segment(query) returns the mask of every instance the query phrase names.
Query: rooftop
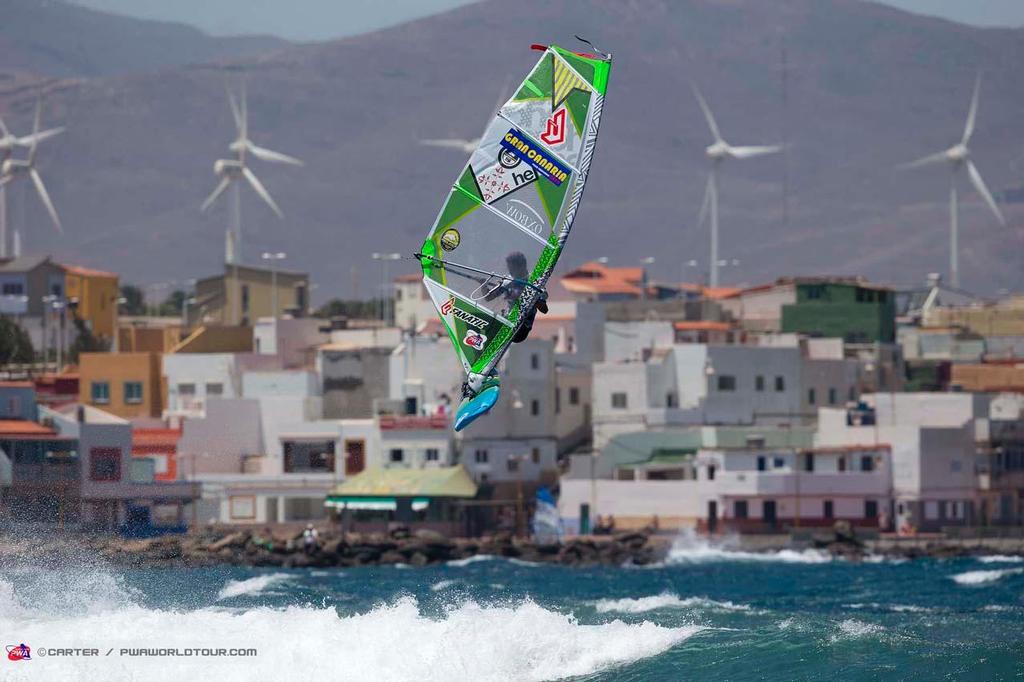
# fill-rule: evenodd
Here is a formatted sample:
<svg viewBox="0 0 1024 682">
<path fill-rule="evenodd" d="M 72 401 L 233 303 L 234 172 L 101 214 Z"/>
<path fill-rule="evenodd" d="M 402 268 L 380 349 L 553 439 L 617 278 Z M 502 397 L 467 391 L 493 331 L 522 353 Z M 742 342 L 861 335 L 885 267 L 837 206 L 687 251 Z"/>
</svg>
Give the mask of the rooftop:
<svg viewBox="0 0 1024 682">
<path fill-rule="evenodd" d="M 66 264 L 61 264 L 66 273 L 86 277 L 91 277 L 113 279 L 118 279 L 119 275 L 115 273 L 88 268 L 81 266 Z"/>
<path fill-rule="evenodd" d="M 51 262 L 49 256 L 20 256 L 20 257 L 3 260 L 0 260 L 0 272 L 7 272 L 14 273 L 30 271 L 43 264 Z"/>
<path fill-rule="evenodd" d="M 58 435 L 54 430 L 32 421 L 21 419 L 0 419 L 0 438 L 22 438 L 26 437 L 31 438 L 54 438 Z"/>
<path fill-rule="evenodd" d="M 458 466 L 420 469 L 397 469 L 369 468 L 353 476 L 335 488 L 327 500 L 337 502 L 343 502 L 348 498 L 444 497 L 449 498 L 471 498 L 476 496 L 477 486 L 462 466 Z"/>
</svg>

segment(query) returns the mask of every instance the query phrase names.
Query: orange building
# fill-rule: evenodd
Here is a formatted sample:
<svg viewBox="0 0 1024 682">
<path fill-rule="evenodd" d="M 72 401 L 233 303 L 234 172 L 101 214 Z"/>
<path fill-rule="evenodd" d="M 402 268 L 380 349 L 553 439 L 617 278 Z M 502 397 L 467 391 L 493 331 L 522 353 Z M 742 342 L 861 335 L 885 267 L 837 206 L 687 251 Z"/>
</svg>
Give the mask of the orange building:
<svg viewBox="0 0 1024 682">
<path fill-rule="evenodd" d="M 77 299 L 77 304 L 74 309 L 76 317 L 82 320 L 94 336 L 109 341 L 113 341 L 117 326 L 117 302 L 119 295 L 119 282 L 117 274 L 71 265 L 63 265 L 65 272 L 65 285 L 66 295 L 69 300 Z"/>
<path fill-rule="evenodd" d="M 132 438 L 132 457 L 147 457 L 153 459 L 155 463 L 155 470 L 154 479 L 158 481 L 177 481 L 177 465 L 176 460 L 177 446 L 183 432 L 179 429 L 159 428 L 146 428 L 134 427 Z"/>
<path fill-rule="evenodd" d="M 81 353 L 79 361 L 79 401 L 84 404 L 96 406 L 110 413 L 126 419 L 145 417 L 159 418 L 163 412 L 164 394 L 161 376 L 161 354 L 153 352 L 135 352 L 131 353 Z"/>
</svg>

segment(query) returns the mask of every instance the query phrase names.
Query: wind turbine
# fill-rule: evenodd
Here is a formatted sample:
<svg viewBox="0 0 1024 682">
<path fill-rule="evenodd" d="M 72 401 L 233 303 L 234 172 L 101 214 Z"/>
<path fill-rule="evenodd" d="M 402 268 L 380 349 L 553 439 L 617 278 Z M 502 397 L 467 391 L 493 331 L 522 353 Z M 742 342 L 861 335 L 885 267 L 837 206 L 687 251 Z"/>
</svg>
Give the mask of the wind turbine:
<svg viewBox="0 0 1024 682">
<path fill-rule="evenodd" d="M 6 189 L 7 185 L 18 178 L 27 176 L 31 179 L 40 198 L 58 231 L 62 233 L 62 227 L 57 213 L 35 164 L 38 143 L 64 132 L 62 127 L 40 131 L 42 102 L 41 98 L 37 100 L 32 134 L 22 137 L 14 137 L 0 117 L 0 258 L 7 258 L 7 220 Z M 14 148 L 19 147 L 29 147 L 29 154 L 26 160 L 13 158 Z M 20 240 L 15 233 L 15 256 L 20 255 Z"/>
<path fill-rule="evenodd" d="M 719 265 L 718 248 L 719 227 L 718 218 L 718 175 L 721 164 L 728 158 L 740 160 L 777 153 L 783 149 L 782 145 L 758 146 L 734 146 L 725 141 L 721 134 L 713 113 L 696 85 L 692 83 L 692 89 L 714 138 L 714 142 L 705 149 L 705 155 L 712 162 L 698 221 L 702 225 L 705 214 L 710 210 L 711 224 L 711 238 L 709 271 L 710 287 L 717 287 L 719 283 L 718 269 Z"/>
<path fill-rule="evenodd" d="M 952 287 L 959 288 L 958 237 L 958 208 L 957 177 L 961 169 L 966 167 L 969 180 L 994 214 L 1001 225 L 1006 225 L 1006 220 L 988 189 L 977 168 L 970 159 L 970 150 L 967 146 L 974 132 L 978 106 L 981 78 L 979 74 L 976 80 L 963 134 L 959 142 L 947 149 L 921 158 L 902 166 L 902 168 L 911 169 L 942 162 L 949 163 L 951 172 L 950 187 L 950 281 Z"/>
<path fill-rule="evenodd" d="M 230 186 L 232 190 L 230 222 L 226 237 L 228 247 L 227 259 L 229 263 L 236 263 L 240 258 L 241 203 L 239 185 L 243 178 L 279 218 L 283 218 L 283 213 L 264 186 L 248 166 L 248 156 L 251 155 L 260 160 L 302 166 L 303 162 L 296 158 L 255 145 L 248 137 L 247 98 L 244 80 L 241 86 L 241 107 L 236 100 L 234 95 L 228 87 L 227 94 L 238 136 L 227 148 L 235 154 L 234 158 L 216 160 L 214 164 L 214 173 L 221 180 L 201 206 L 201 211 L 206 211 Z"/>
</svg>

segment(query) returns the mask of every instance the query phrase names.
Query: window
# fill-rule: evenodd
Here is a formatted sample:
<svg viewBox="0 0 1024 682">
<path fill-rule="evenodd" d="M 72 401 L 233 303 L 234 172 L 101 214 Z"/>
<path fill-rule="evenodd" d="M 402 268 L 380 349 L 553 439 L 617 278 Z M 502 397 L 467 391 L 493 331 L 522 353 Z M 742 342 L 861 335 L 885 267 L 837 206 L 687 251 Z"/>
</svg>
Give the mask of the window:
<svg viewBox="0 0 1024 682">
<path fill-rule="evenodd" d="M 205 386 L 205 390 L 207 397 L 218 397 L 223 395 L 223 383 L 207 383 Z"/>
<path fill-rule="evenodd" d="M 434 462 L 439 461 L 439 450 L 436 448 L 427 448 L 425 451 L 425 460 L 429 462 Z"/>
<path fill-rule="evenodd" d="M 477 464 L 485 464 L 489 462 L 489 457 L 488 450 L 484 449 L 477 449 L 474 453 L 474 459 Z"/>
<path fill-rule="evenodd" d="M 864 507 L 864 514 L 865 518 L 877 518 L 878 514 L 878 506 L 877 501 L 873 500 L 866 500 Z"/>
<path fill-rule="evenodd" d="M 22 284 L 18 282 L 5 282 L 2 287 L 2 295 L 20 295 L 24 293 L 24 289 Z"/>
<path fill-rule="evenodd" d="M 837 467 L 839 472 L 843 472 L 846 471 L 846 458 L 841 456 L 837 459 Z"/>
<path fill-rule="evenodd" d="M 531 401 L 531 416 L 538 416 L 540 413 L 540 401 L 535 399 Z"/>
<path fill-rule="evenodd" d="M 518 457 L 514 456 L 510 456 L 506 461 L 507 467 L 508 472 L 517 472 L 519 469 L 519 461 Z"/>
<path fill-rule="evenodd" d="M 757 471 L 765 471 L 767 467 L 766 466 L 766 457 L 762 456 L 757 456 Z"/>
<path fill-rule="evenodd" d="M 285 473 L 300 473 L 315 472 L 326 473 L 335 471 L 335 442 L 330 440 L 318 441 L 282 441 L 284 457 L 283 467 Z"/>
<path fill-rule="evenodd" d="M 390 449 L 389 454 L 389 461 L 392 463 L 401 463 L 403 460 L 404 454 L 402 449 Z"/>
<path fill-rule="evenodd" d="M 783 376 L 776 376 L 774 384 L 776 392 L 781 392 L 785 391 L 785 381 Z"/>
<path fill-rule="evenodd" d="M 534 447 L 531 451 L 531 461 L 535 464 L 540 464 L 540 448 Z"/>
<path fill-rule="evenodd" d="M 560 415 L 561 409 L 561 389 L 556 386 L 554 395 L 555 399 L 555 413 Z"/>
<path fill-rule="evenodd" d="M 305 313 L 307 306 L 307 286 L 304 284 L 298 284 L 295 288 L 295 302 L 296 306 L 301 313 Z"/>
<path fill-rule="evenodd" d="M 91 382 L 91 399 L 94 404 L 106 404 L 110 402 L 110 391 L 109 382 L 104 381 L 100 382 Z"/>
<path fill-rule="evenodd" d="M 196 385 L 193 383 L 179 383 L 178 386 L 178 392 L 180 396 L 185 396 L 190 397 L 195 395 L 196 391 Z"/>
<path fill-rule="evenodd" d="M 773 457 L 773 468 L 778 469 L 782 469 L 785 465 L 785 459 L 782 457 Z"/>
<path fill-rule="evenodd" d="M 745 500 L 739 500 L 734 503 L 734 512 L 735 518 L 740 519 L 744 519 L 748 518 L 748 502 Z"/>
<path fill-rule="evenodd" d="M 874 458 L 869 455 L 863 455 L 860 460 L 861 466 L 861 471 L 869 472 L 874 470 Z"/>
<path fill-rule="evenodd" d="M 823 518 L 828 519 L 832 519 L 834 516 L 833 500 L 825 500 L 823 503 Z"/>
<path fill-rule="evenodd" d="M 120 448 L 97 447 L 90 450 L 90 480 L 100 482 L 115 482 L 121 480 L 121 452 Z"/>
<path fill-rule="evenodd" d="M 569 403 L 572 405 L 579 405 L 579 389 L 575 387 L 571 387 L 569 391 Z"/>
<path fill-rule="evenodd" d="M 814 472 L 814 453 L 805 453 L 805 463 L 804 470 L 808 472 Z"/>
<path fill-rule="evenodd" d="M 808 299 L 813 300 L 821 299 L 823 297 L 824 289 L 823 285 L 814 285 L 812 286 L 808 286 L 806 291 Z"/>
<path fill-rule="evenodd" d="M 765 391 L 765 377 L 762 375 L 757 375 L 755 379 L 755 387 L 756 391 L 761 392 Z"/>
<path fill-rule="evenodd" d="M 229 500 L 230 517 L 234 519 L 255 519 L 255 496 L 244 495 L 242 496 L 231 496 Z"/>
<path fill-rule="evenodd" d="M 248 284 L 243 284 L 241 288 L 241 308 L 243 312 L 248 312 L 250 303 L 250 293 Z"/>
<path fill-rule="evenodd" d="M 808 391 L 808 404 L 814 405 L 816 401 L 816 392 L 814 388 L 810 388 Z"/>
<path fill-rule="evenodd" d="M 716 468 L 714 465 L 708 465 L 707 470 L 707 474 L 708 480 L 715 480 Z"/>
<path fill-rule="evenodd" d="M 830 387 L 828 393 L 828 401 L 830 405 L 835 405 L 837 401 L 837 391 L 834 387 Z"/>
<path fill-rule="evenodd" d="M 124 402 L 128 404 L 139 404 L 143 402 L 143 387 L 142 382 L 136 381 L 126 381 L 124 384 Z"/>
<path fill-rule="evenodd" d="M 617 409 L 627 409 L 627 394 L 623 392 L 618 392 L 611 395 L 611 402 L 612 408 Z"/>
<path fill-rule="evenodd" d="M 536 370 L 540 369 L 540 359 L 538 354 L 534 353 L 535 354 L 531 354 L 531 369 Z"/>
<path fill-rule="evenodd" d="M 717 380 L 717 386 L 719 391 L 727 392 L 736 390 L 736 380 L 734 376 L 730 375 L 718 375 Z"/>
</svg>

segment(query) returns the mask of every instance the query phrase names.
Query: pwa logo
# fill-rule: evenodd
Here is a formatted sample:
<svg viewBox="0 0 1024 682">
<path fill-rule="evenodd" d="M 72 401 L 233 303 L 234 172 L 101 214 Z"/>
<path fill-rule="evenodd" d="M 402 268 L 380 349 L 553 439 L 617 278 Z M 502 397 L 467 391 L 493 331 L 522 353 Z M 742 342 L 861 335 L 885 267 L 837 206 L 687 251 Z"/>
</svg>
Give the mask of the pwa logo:
<svg viewBox="0 0 1024 682">
<path fill-rule="evenodd" d="M 16 645 L 6 645 L 7 656 L 10 661 L 31 660 L 31 650 L 29 646 L 23 643 Z"/>
<path fill-rule="evenodd" d="M 463 340 L 463 343 L 467 346 L 479 351 L 483 350 L 488 337 L 474 330 L 469 330 Z"/>
</svg>

